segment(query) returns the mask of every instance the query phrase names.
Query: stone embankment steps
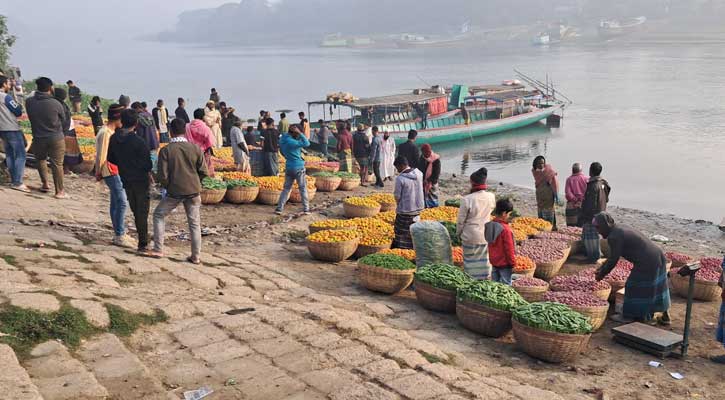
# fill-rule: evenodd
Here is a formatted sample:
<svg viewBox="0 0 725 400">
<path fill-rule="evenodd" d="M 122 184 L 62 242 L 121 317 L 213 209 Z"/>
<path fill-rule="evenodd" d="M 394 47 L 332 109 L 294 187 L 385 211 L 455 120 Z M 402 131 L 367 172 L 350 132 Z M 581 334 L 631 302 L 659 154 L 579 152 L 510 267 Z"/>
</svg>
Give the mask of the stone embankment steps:
<svg viewBox="0 0 725 400">
<path fill-rule="evenodd" d="M 425 332 L 416 331 L 416 320 L 441 318 L 424 311 L 360 290 L 341 297 L 325 294 L 299 284 L 299 270 L 315 267 L 312 262 L 291 257 L 280 247 L 275 249 L 277 256 L 262 251 L 241 257 L 233 250 L 210 258 L 202 267 L 184 263 L 182 254 L 170 254 L 170 258 L 160 260 L 142 259 L 121 250 L 104 246 L 82 246 L 68 239 L 62 250 L 49 249 L 27 250 L 15 243 L 13 236 L 0 234 L 0 254 L 15 256 L 13 264 L 0 263 L 0 301 L 51 311 L 65 301 L 84 312 L 91 324 L 101 329 L 110 323 L 103 303 L 113 304 L 133 313 L 151 314 L 158 307 L 170 317 L 167 323 L 145 327 L 126 339 L 105 332 L 87 339 L 72 352 L 56 340 L 41 344 L 20 364 L 8 346 L 0 346 L 0 360 L 9 372 L 0 378 L 0 393 L 13 393 L 13 399 L 181 399 L 183 391 L 209 385 L 215 390 L 214 399 L 440 400 L 445 399 L 561 399 L 556 394 L 495 375 L 496 371 L 469 362 L 458 352 L 421 338 Z M 237 315 L 223 314 L 234 309 L 254 309 Z M 436 331 L 426 335 L 437 341 Z"/>
</svg>

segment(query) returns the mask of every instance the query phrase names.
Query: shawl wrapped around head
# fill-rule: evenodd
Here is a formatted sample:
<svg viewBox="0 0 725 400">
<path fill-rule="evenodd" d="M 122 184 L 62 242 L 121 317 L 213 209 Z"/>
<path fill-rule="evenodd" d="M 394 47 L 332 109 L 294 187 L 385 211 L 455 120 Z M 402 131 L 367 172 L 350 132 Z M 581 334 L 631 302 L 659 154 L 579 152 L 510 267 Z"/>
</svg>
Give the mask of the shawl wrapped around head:
<svg viewBox="0 0 725 400">
<path fill-rule="evenodd" d="M 555 194 L 558 193 L 557 173 L 550 164 L 545 164 L 544 169 L 540 170 L 536 169 L 532 170 L 532 173 L 535 180 L 535 185 L 537 188 L 542 185 L 547 184 L 551 186 L 552 190 Z"/>
<path fill-rule="evenodd" d="M 195 144 L 203 151 L 205 151 L 214 145 L 213 136 L 210 128 L 201 120 L 196 119 L 186 126 L 186 139 L 191 143 Z"/>
<path fill-rule="evenodd" d="M 429 179 L 432 175 L 433 165 L 434 162 L 440 159 L 440 157 L 437 153 L 433 152 L 429 144 L 424 144 L 421 149 L 424 156 L 423 158 L 427 163 L 424 179 L 424 192 L 429 192 L 433 185 Z M 430 154 L 426 157 L 425 154 Z"/>
</svg>

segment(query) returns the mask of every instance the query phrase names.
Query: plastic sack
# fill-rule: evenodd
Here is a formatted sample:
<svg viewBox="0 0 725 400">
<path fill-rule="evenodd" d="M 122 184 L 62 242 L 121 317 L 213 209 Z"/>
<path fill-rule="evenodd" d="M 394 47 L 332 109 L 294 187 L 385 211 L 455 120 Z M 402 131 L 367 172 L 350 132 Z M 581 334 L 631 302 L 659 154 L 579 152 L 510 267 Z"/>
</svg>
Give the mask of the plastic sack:
<svg viewBox="0 0 725 400">
<path fill-rule="evenodd" d="M 416 267 L 420 268 L 426 265 L 436 263 L 442 263 L 452 265 L 452 257 L 451 240 L 447 229 L 440 223 L 436 221 L 422 221 L 413 224 L 410 228 L 415 252 L 416 252 Z"/>
</svg>

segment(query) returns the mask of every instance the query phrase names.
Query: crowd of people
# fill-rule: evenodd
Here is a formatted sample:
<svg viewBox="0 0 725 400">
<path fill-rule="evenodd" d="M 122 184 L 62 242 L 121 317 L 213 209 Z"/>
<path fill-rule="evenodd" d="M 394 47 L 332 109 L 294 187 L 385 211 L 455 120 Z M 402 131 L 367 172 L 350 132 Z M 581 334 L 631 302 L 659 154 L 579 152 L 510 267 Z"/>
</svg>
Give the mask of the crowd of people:
<svg viewBox="0 0 725 400">
<path fill-rule="evenodd" d="M 362 185 L 366 185 L 371 167 L 378 189 L 394 179 L 393 193 L 397 203 L 393 248 L 413 249 L 410 226 L 419 220 L 422 210 L 439 206 L 438 185 L 441 174 L 441 160 L 429 144 L 417 145 L 417 131 L 410 130 L 407 141 L 397 147 L 389 133 L 360 124 L 352 135 L 350 122 L 339 121 L 334 132 L 322 121 L 313 133 L 304 113 L 298 113 L 299 123 L 290 123 L 283 112 L 278 125 L 267 111 L 261 111 L 257 127 L 246 126 L 222 100 L 213 88 L 206 107 L 194 110 L 190 120 L 184 99 L 179 98 L 172 118 L 162 99 L 150 113 L 145 102 L 133 102 L 124 94 L 105 111 L 98 97 L 91 98 L 87 110 L 96 133 L 95 176 L 107 185 L 110 195 L 109 213 L 114 232 L 113 245 L 135 247 L 140 255 L 159 258 L 164 256 L 165 217 L 180 205 L 184 206 L 191 238 L 191 254 L 187 260 L 198 265 L 201 261 L 201 181 L 208 176 L 214 176 L 213 153 L 218 147 L 231 146 L 237 170 L 250 173 L 250 146 L 261 146 L 264 175 L 278 176 L 278 153 L 285 157 L 284 185 L 275 212 L 282 214 L 295 182 L 300 189 L 304 214 L 310 211 L 303 149 L 313 146 L 327 156 L 330 136 L 336 139 L 336 150 L 342 171 L 353 172 L 353 160 L 357 165 Z M 602 176 L 603 165 L 593 162 L 586 176 L 580 163 L 575 163 L 564 187 L 566 225 L 582 227 L 582 240 L 588 260 L 594 263 L 601 259 L 600 236 L 608 242 L 608 257 L 595 275 L 600 281 L 624 258 L 635 265 L 626 284 L 623 309 L 620 321 L 654 321 L 669 325 L 670 294 L 668 286 L 667 261 L 661 248 L 632 228 L 619 224 L 606 212 L 612 187 Z M 0 75 L 0 135 L 5 145 L 6 164 L 10 172 L 12 189 L 29 192 L 23 181 L 26 144 L 17 119 L 26 111 L 32 131 L 32 153 L 36 160 L 41 182 L 40 192 L 51 192 L 47 163 L 52 173 L 55 198 L 67 198 L 63 183 L 64 169 L 82 160 L 71 114 L 81 111 L 82 91 L 70 80 L 67 89 L 55 88 L 49 77 L 36 79 L 36 89 L 22 105 L 9 78 Z M 497 199 L 487 188 L 488 171 L 482 167 L 470 176 L 470 191 L 461 200 L 455 234 L 461 239 L 465 271 L 475 279 L 488 279 L 511 285 L 517 246 L 509 222 L 515 206 L 508 198 Z M 558 172 L 541 156 L 537 156 L 532 165 L 538 215 L 557 229 L 557 206 L 564 206 L 559 197 Z M 151 191 L 156 182 L 161 189 L 161 200 L 153 212 L 153 248 L 148 231 Z M 130 239 L 125 222 L 126 209 L 132 209 L 138 240 Z M 718 340 L 725 345 L 725 305 L 724 301 L 718 329 Z M 716 357 L 713 361 L 725 363 L 725 357 Z"/>
</svg>

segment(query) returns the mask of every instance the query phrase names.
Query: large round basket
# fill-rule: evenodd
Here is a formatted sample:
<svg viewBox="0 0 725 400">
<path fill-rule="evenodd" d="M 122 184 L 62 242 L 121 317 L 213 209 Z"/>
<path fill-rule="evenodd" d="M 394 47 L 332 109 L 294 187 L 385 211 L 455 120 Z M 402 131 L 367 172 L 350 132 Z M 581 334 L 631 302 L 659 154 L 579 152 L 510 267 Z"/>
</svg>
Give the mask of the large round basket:
<svg viewBox="0 0 725 400">
<path fill-rule="evenodd" d="M 289 201 L 289 202 L 298 204 L 302 202 L 302 198 L 301 193 L 299 189 L 293 189 L 290 194 Z M 307 191 L 308 189 L 308 201 L 312 201 L 313 200 L 315 196 L 317 191 L 316 188 L 310 187 L 308 186 Z"/>
<path fill-rule="evenodd" d="M 356 227 L 337 227 L 333 228 L 319 227 L 313 227 L 311 224 L 308 228 L 311 235 L 312 234 L 320 231 L 329 230 L 347 230 L 356 229 Z"/>
<path fill-rule="evenodd" d="M 380 213 L 380 206 L 374 208 L 370 207 L 359 206 L 346 203 L 343 203 L 344 215 L 348 218 L 355 218 L 360 217 L 364 218 L 368 217 L 372 217 Z"/>
<path fill-rule="evenodd" d="M 697 300 L 708 302 L 716 301 L 721 299 L 722 291 L 717 282 L 704 281 L 695 279 L 693 298 Z M 683 277 L 676 273 L 672 273 L 670 279 L 673 290 L 676 294 L 687 299 L 689 286 L 689 277 Z"/>
<path fill-rule="evenodd" d="M 395 294 L 407 288 L 412 282 L 414 278 L 415 269 L 403 270 L 391 270 L 367 265 L 363 263 L 358 263 L 358 278 L 363 286 L 369 290 L 389 294 Z"/>
<path fill-rule="evenodd" d="M 573 310 L 580 313 L 585 316 L 588 317 L 592 326 L 595 331 L 599 329 L 604 323 L 607 317 L 607 313 L 609 309 L 609 305 L 604 306 L 596 306 L 592 307 L 580 306 L 568 306 Z"/>
<path fill-rule="evenodd" d="M 544 296 L 549 289 L 548 283 L 546 286 L 523 286 L 521 287 L 513 286 L 513 289 L 521 295 L 526 301 L 531 302 L 538 302 L 542 301 Z"/>
<path fill-rule="evenodd" d="M 456 313 L 459 320 L 463 326 L 472 331 L 491 337 L 497 338 L 502 336 L 511 330 L 511 313 L 499 310 L 483 305 L 465 301 L 457 301 L 456 306 Z"/>
<path fill-rule="evenodd" d="M 355 253 L 359 242 L 358 238 L 351 240 L 342 242 L 330 243 L 321 243 L 308 241 L 308 249 L 312 257 L 316 260 L 334 262 L 340 262 L 349 258 Z"/>
<path fill-rule="evenodd" d="M 581 352 L 585 350 L 590 340 L 591 334 L 584 334 L 580 335 L 572 334 L 565 334 L 541 330 L 526 326 L 513 319 L 512 323 L 514 336 L 517 344 L 525 353 L 532 357 L 545 361 L 553 363 L 559 363 L 572 361 L 576 359 Z"/>
<path fill-rule="evenodd" d="M 277 205 L 280 196 L 282 191 L 273 190 L 265 189 L 260 189 L 256 201 L 261 204 L 268 205 Z"/>
<path fill-rule="evenodd" d="M 377 253 L 390 248 L 392 244 L 392 242 L 385 245 L 377 246 L 369 246 L 360 244 L 357 249 L 354 255 L 355 258 L 361 258 L 368 255 Z"/>
<path fill-rule="evenodd" d="M 396 203 L 381 203 L 380 202 L 381 206 L 380 212 L 386 212 L 396 210 L 397 206 Z"/>
<path fill-rule="evenodd" d="M 456 291 L 440 289 L 416 280 L 414 285 L 416 297 L 421 306 L 429 310 L 446 313 L 456 313 Z"/>
<path fill-rule="evenodd" d="M 83 160 L 80 164 L 74 165 L 69 167 L 69 168 L 73 173 L 78 174 L 87 174 L 91 173 L 94 169 L 95 165 L 95 160 Z"/>
<path fill-rule="evenodd" d="M 254 186 L 252 187 L 235 187 L 227 189 L 225 197 L 225 201 L 229 203 L 236 204 L 246 204 L 253 203 L 256 199 L 259 193 L 259 186 Z"/>
<path fill-rule="evenodd" d="M 592 295 L 600 299 L 604 300 L 608 300 L 613 291 L 611 286 L 607 287 L 607 288 L 590 292 Z M 565 290 L 560 289 L 562 288 L 556 286 L 552 286 L 551 289 L 553 291 L 558 292 L 567 291 Z"/>
<path fill-rule="evenodd" d="M 555 277 L 566 261 L 568 257 L 571 248 L 570 247 L 564 250 L 564 255 L 562 259 L 550 262 L 537 262 L 535 271 L 534 276 L 540 279 L 545 280 L 550 280 Z"/>
<path fill-rule="evenodd" d="M 209 205 L 217 204 L 221 202 L 224 198 L 226 194 L 227 189 L 211 190 L 204 189 L 201 193 L 201 198 L 202 204 Z"/>
<path fill-rule="evenodd" d="M 344 191 L 351 191 L 355 189 L 360 186 L 360 180 L 356 178 L 351 178 L 353 179 L 342 179 L 340 184 L 337 190 Z"/>
<path fill-rule="evenodd" d="M 322 192 L 332 192 L 338 189 L 342 181 L 341 177 L 336 177 L 317 177 L 315 183 L 316 189 Z"/>
<path fill-rule="evenodd" d="M 669 265 L 669 269 L 673 269 L 678 270 L 688 264 L 686 263 L 688 262 L 680 261 L 669 261 L 670 267 Z"/>
</svg>

